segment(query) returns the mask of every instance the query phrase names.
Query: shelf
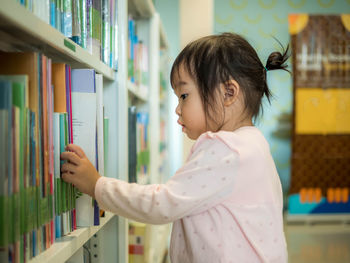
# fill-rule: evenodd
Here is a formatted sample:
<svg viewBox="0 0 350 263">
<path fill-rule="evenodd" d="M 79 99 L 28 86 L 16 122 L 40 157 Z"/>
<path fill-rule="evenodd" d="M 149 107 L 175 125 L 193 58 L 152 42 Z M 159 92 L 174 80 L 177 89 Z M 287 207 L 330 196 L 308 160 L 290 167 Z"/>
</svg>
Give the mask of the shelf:
<svg viewBox="0 0 350 263">
<path fill-rule="evenodd" d="M 163 49 L 168 49 L 169 45 L 168 44 L 168 40 L 167 40 L 164 28 L 160 20 L 159 26 L 160 28 L 159 27 L 160 35 L 160 48 Z"/>
<path fill-rule="evenodd" d="M 328 223 L 349 224 L 350 222 L 350 215 L 348 214 L 310 214 L 306 215 L 298 214 L 292 214 L 286 213 L 285 215 L 285 219 L 287 223 L 296 224 L 317 224 Z"/>
<path fill-rule="evenodd" d="M 103 75 L 110 80 L 114 80 L 114 70 L 105 64 L 98 58 L 92 55 L 69 39 L 56 29 L 42 20 L 23 6 L 13 0 L 1 0 L 0 15 L 0 48 L 6 51 L 35 51 L 42 52 L 49 57 L 53 59 L 54 62 L 64 62 L 69 64 L 74 68 L 92 68 Z"/>
<path fill-rule="evenodd" d="M 128 3 L 128 13 L 135 19 L 145 19 L 150 18 L 154 15 L 156 11 L 154 6 L 151 0 L 129 0 Z M 160 41 L 160 48 L 163 49 L 167 49 L 169 45 L 166 36 L 161 20 L 159 23 Z"/>
<path fill-rule="evenodd" d="M 133 83 L 129 80 L 127 82 L 127 88 L 129 92 L 137 98 L 145 102 L 148 101 L 148 91 L 147 89 L 141 90 L 140 87 Z"/>
<path fill-rule="evenodd" d="M 93 236 L 97 232 L 108 222 L 115 216 L 114 214 L 109 212 L 105 212 L 105 217 L 101 217 L 99 226 L 86 227 L 78 229 L 72 232 L 66 236 L 56 239 L 55 243 L 51 245 L 51 247 L 29 261 L 29 263 L 34 263 L 45 262 L 47 263 L 64 262 L 67 260 Z"/>
<path fill-rule="evenodd" d="M 132 18 L 139 19 L 148 18 L 152 17 L 155 12 L 155 8 L 151 0 L 129 0 L 128 3 L 128 13 L 132 15 L 134 17 Z"/>
</svg>

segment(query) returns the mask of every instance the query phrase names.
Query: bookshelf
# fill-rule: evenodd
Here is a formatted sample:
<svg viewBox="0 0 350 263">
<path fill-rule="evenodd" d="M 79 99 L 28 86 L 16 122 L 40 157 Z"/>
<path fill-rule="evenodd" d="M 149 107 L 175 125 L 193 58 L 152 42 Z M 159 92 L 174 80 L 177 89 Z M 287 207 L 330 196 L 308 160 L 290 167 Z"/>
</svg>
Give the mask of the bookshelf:
<svg viewBox="0 0 350 263">
<path fill-rule="evenodd" d="M 159 132 L 160 120 L 159 113 L 160 109 L 159 90 L 159 49 L 168 49 L 168 42 L 162 24 L 151 0 L 125 0 L 117 1 L 118 17 L 118 30 L 117 34 L 118 50 L 118 72 L 113 69 L 69 39 L 56 29 L 42 20 L 15 0 L 1 0 L 0 11 L 0 50 L 9 52 L 16 51 L 29 51 L 40 52 L 52 59 L 53 62 L 61 62 L 69 64 L 73 68 L 90 68 L 103 75 L 103 99 L 105 112 L 109 119 L 109 157 L 108 164 L 104 175 L 128 181 L 128 102 L 131 97 L 148 107 L 150 118 L 150 144 L 158 147 L 151 147 L 150 159 L 151 183 L 162 182 L 159 173 Z M 29 261 L 30 263 L 41 262 L 64 262 L 94 236 L 102 246 L 96 252 L 100 257 L 91 262 L 128 262 L 128 220 L 106 212 L 106 217 L 101 218 L 100 226 L 80 228 L 57 240 L 51 247 Z M 141 91 L 139 87 L 128 80 L 128 42 L 128 14 L 134 15 L 138 19 L 143 20 L 143 33 L 148 42 L 150 59 L 149 76 L 149 88 L 148 92 Z M 149 262 L 155 262 L 150 258 L 161 258 L 157 253 L 162 253 L 166 246 L 167 234 L 169 229 L 169 225 L 160 228 L 154 227 L 152 231 L 157 234 L 153 240 Z M 157 250 L 161 242 L 162 251 Z"/>
<path fill-rule="evenodd" d="M 143 90 L 129 80 L 127 80 L 128 96 L 125 101 L 129 101 L 129 106 L 133 105 L 142 110 L 146 110 L 149 114 L 149 135 L 148 139 L 150 158 L 149 170 L 150 178 L 149 184 L 160 183 L 164 181 L 160 172 L 161 159 L 160 152 L 160 123 L 161 105 L 166 105 L 167 96 L 162 102 L 160 98 L 160 69 L 165 65 L 161 63 L 160 52 L 162 50 L 166 51 L 168 48 L 168 43 L 161 20 L 153 5 L 152 1 L 148 0 L 128 0 L 128 16 L 132 16 L 135 21 L 138 37 L 148 48 L 148 67 L 149 71 L 148 88 L 148 92 L 143 92 Z M 146 239 L 144 259 L 145 262 L 162 262 L 163 256 L 167 246 L 168 237 L 170 232 L 170 224 L 166 225 L 146 225 Z M 127 67 L 127 59 L 123 59 L 125 67 Z M 164 106 L 165 114 L 168 114 L 167 108 Z M 164 52 L 165 57 L 168 52 Z M 129 44 L 125 41 L 125 45 Z M 120 262 L 127 262 L 126 260 Z M 128 226 L 127 222 L 124 223 Z M 128 54 L 126 51 L 124 54 Z M 169 169 L 164 170 L 169 171 Z"/>
<path fill-rule="evenodd" d="M 58 62 L 62 61 L 69 64 L 74 68 L 93 68 L 99 73 L 103 74 L 106 79 L 114 80 L 114 70 L 109 67 L 97 58 L 66 37 L 60 32 L 48 24 L 43 21 L 31 12 L 14 0 L 1 0 L 0 17 L 0 24 L 1 30 L 0 41 L 2 46 L 15 47 L 15 50 L 24 50 L 39 51 L 44 53 L 49 57 Z"/>
<path fill-rule="evenodd" d="M 101 218 L 100 226 L 96 226 L 80 228 L 71 233 L 56 240 L 54 244 L 48 249 L 43 252 L 34 258 L 29 262 L 33 263 L 37 263 L 41 262 L 54 263 L 64 262 L 67 260 L 80 248 L 95 234 L 99 231 L 115 217 L 113 213 L 106 212 L 106 216 L 103 218 Z"/>
</svg>

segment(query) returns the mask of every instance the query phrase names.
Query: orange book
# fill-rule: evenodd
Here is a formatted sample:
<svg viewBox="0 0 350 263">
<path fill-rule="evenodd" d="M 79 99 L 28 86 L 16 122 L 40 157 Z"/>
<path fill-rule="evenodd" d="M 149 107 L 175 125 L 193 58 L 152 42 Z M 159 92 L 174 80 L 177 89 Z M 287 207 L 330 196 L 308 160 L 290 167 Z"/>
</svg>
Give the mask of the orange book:
<svg viewBox="0 0 350 263">
<path fill-rule="evenodd" d="M 65 64 L 63 63 L 53 63 L 52 66 L 52 83 L 54 87 L 54 112 L 61 112 L 59 113 L 67 112 L 66 101 L 66 83 Z"/>
</svg>

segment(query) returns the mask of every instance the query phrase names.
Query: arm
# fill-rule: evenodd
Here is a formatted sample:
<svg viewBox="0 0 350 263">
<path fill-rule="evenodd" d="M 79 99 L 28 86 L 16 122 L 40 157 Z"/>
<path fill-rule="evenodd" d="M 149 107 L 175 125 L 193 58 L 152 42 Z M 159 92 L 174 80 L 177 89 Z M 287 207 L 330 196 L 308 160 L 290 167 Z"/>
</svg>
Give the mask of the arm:
<svg viewBox="0 0 350 263">
<path fill-rule="evenodd" d="M 84 178 L 95 173 L 90 172 L 86 172 L 86 175 L 78 175 L 78 179 L 72 178 L 77 175 L 64 176 L 64 179 L 68 179 L 80 189 L 80 184 L 85 189 L 94 189 L 94 195 L 101 208 L 111 211 L 119 215 L 142 222 L 155 224 L 159 224 L 171 222 L 186 216 L 195 214 L 208 209 L 219 202 L 230 194 L 234 180 L 234 167 L 237 167 L 237 163 L 238 155 L 222 143 L 217 140 L 211 140 L 204 146 L 205 150 L 198 149 L 194 151 L 186 164 L 165 184 L 144 185 L 132 184 L 116 179 L 103 177 L 96 180 L 94 186 L 84 187 L 91 180 Z M 216 156 L 213 152 L 217 152 Z M 93 178 L 90 182 L 94 182 Z"/>
</svg>

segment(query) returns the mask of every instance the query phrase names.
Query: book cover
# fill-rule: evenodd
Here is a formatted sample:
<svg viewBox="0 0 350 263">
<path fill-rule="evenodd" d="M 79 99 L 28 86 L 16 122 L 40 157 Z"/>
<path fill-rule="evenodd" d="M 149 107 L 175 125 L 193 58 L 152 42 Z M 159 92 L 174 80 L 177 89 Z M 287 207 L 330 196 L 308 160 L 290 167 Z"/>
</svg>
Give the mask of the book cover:
<svg viewBox="0 0 350 263">
<path fill-rule="evenodd" d="M 96 165 L 96 98 L 95 75 L 95 71 L 90 69 L 72 69 L 72 107 L 73 129 L 73 140 L 75 144 L 81 147 L 92 164 Z M 83 193 L 76 201 L 77 226 L 90 226 L 94 225 L 94 209 L 91 197 Z"/>
</svg>

